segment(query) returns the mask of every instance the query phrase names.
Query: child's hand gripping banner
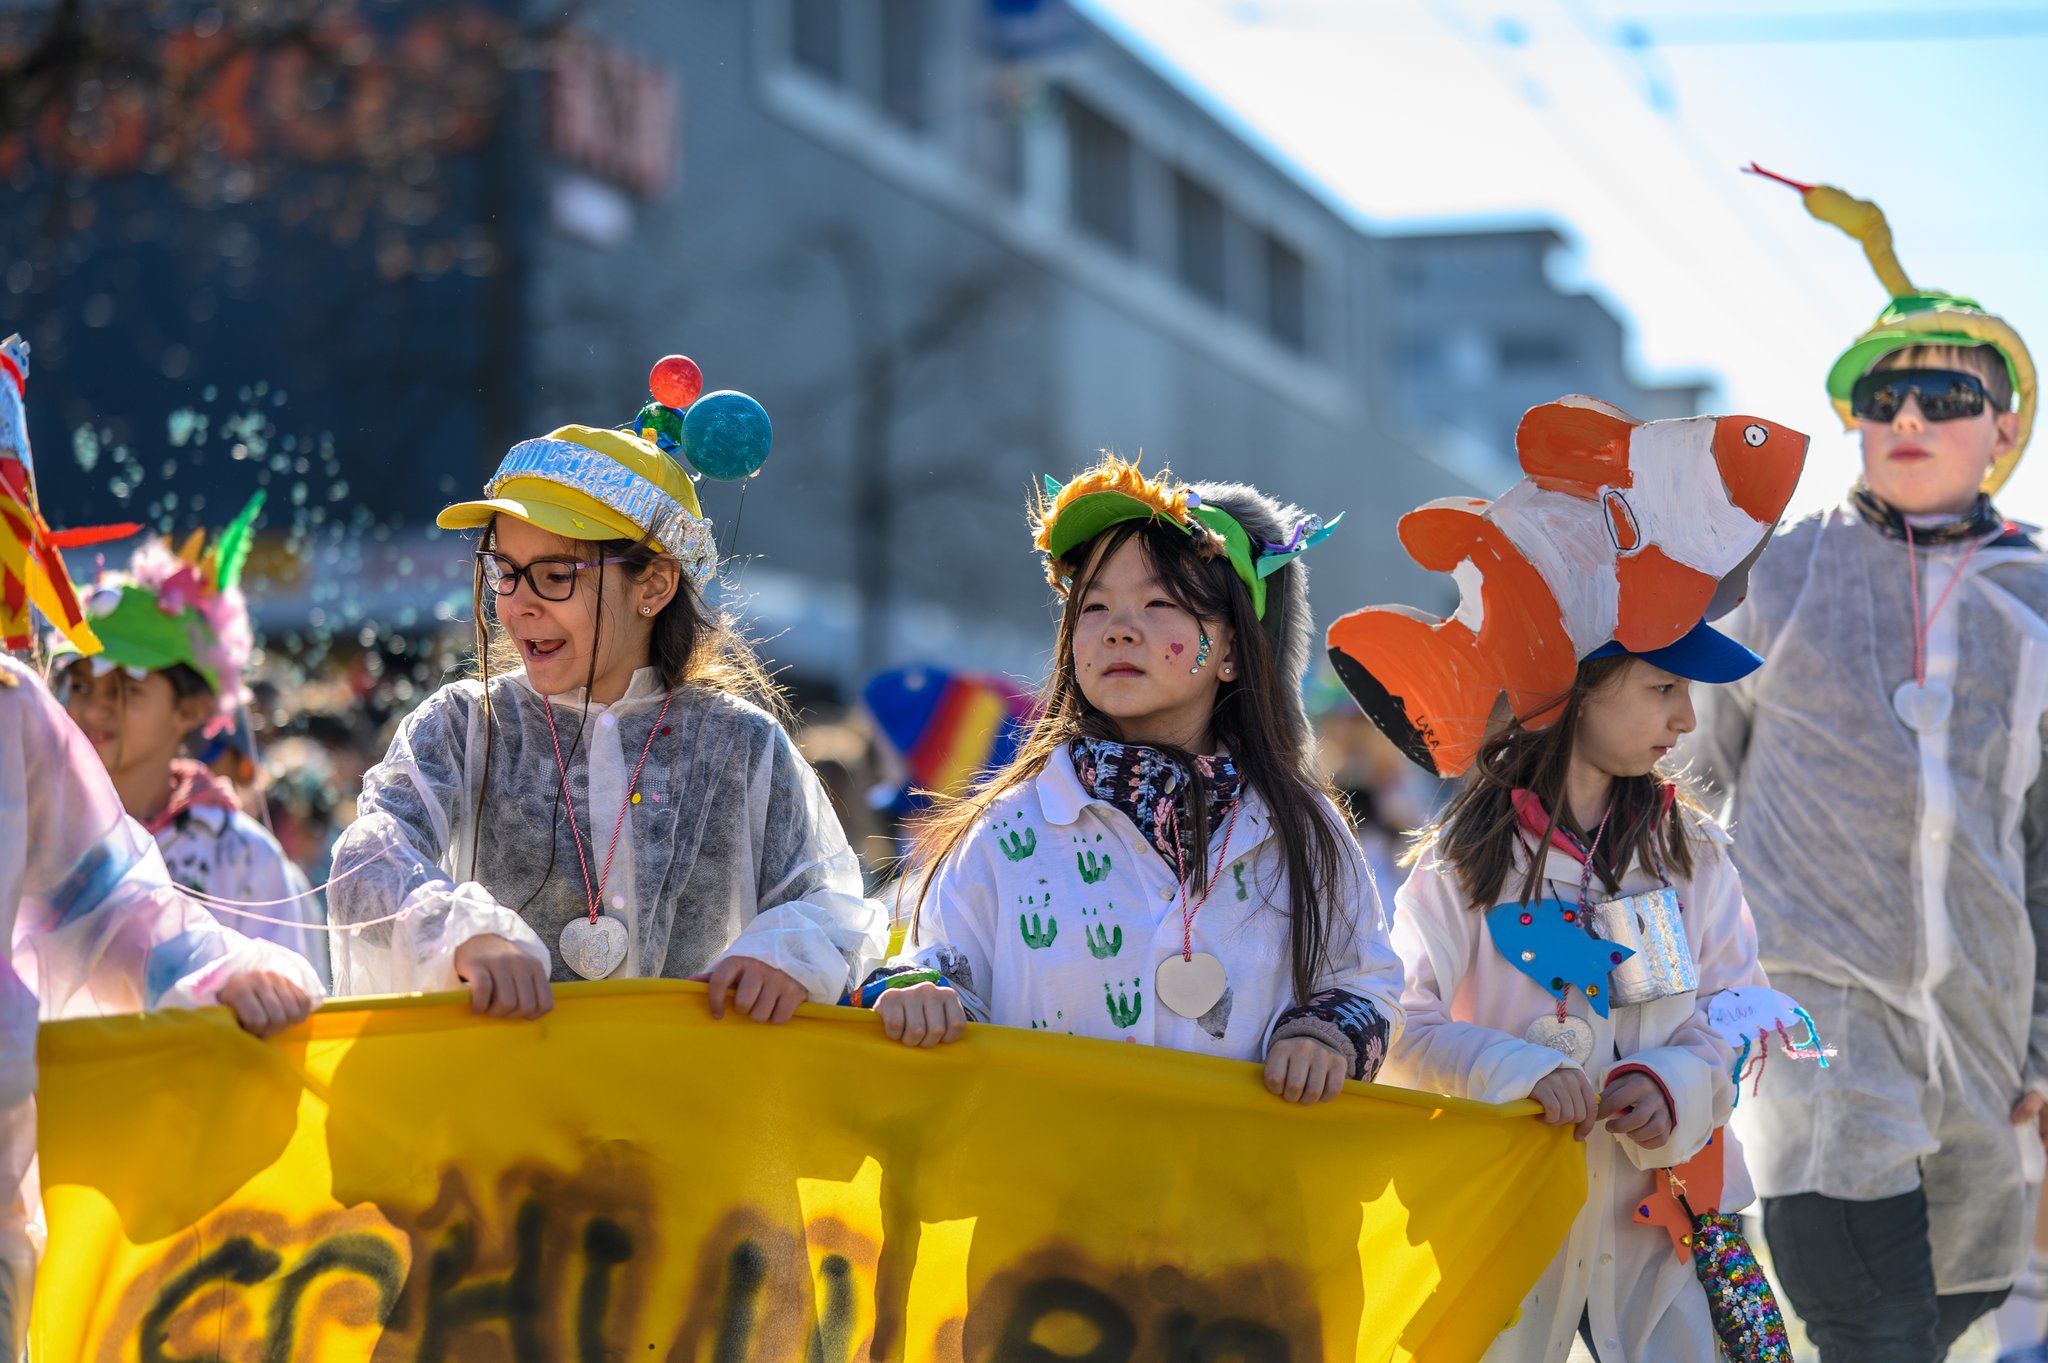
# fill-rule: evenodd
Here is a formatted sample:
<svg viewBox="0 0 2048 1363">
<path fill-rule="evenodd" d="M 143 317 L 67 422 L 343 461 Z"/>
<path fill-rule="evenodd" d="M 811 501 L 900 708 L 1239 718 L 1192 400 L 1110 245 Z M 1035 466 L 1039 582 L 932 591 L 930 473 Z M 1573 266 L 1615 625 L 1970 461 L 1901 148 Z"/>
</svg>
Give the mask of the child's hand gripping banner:
<svg viewBox="0 0 2048 1363">
<path fill-rule="evenodd" d="M 1360 1085 L 1316 1109 L 1283 1104 L 1265 1091 L 1256 1065 L 979 1025 L 961 1043 L 925 1052 L 886 1041 L 870 1014 L 808 1007 L 787 1028 L 709 1019 L 701 986 L 638 981 L 558 987 L 556 1011 L 535 1024 L 476 1020 L 458 995 L 331 1004 L 274 1043 L 246 1037 L 218 1011 L 60 1022 L 41 1032 L 40 1165 L 51 1236 L 35 1299 L 34 1357 L 78 1361 L 646 1360 L 715 1363 L 1127 1360 L 1477 1359 L 1554 1252 L 1584 1196 L 1584 1158 L 1568 1131 L 1498 1108 Z"/>
</svg>

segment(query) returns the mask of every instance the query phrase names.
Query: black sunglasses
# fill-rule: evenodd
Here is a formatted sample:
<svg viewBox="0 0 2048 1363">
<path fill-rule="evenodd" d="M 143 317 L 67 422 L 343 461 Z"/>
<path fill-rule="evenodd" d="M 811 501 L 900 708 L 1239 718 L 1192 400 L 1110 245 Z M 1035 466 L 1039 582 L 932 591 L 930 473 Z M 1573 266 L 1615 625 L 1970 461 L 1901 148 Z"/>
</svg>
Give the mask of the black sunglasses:
<svg viewBox="0 0 2048 1363">
<path fill-rule="evenodd" d="M 1893 421 L 1908 392 L 1915 396 L 1921 413 L 1927 421 L 1936 423 L 1981 415 L 1989 400 L 1984 384 L 1976 375 L 1960 371 L 1933 369 L 1897 369 L 1866 373 L 1853 384 L 1850 401 L 1851 413 L 1857 419 L 1882 423 Z"/>
</svg>

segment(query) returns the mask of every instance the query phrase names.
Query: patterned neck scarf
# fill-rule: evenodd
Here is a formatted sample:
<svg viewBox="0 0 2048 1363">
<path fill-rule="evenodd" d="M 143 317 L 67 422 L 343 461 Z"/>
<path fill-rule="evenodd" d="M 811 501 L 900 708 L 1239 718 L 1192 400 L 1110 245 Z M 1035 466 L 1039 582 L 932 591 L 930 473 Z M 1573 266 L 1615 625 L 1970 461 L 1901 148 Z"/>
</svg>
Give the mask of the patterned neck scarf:
<svg viewBox="0 0 2048 1363">
<path fill-rule="evenodd" d="M 1932 526 L 1913 525 L 1912 539 L 1915 544 L 1925 546 L 1944 545 L 2001 536 L 2008 528 L 1987 494 L 1980 492 L 1971 509 L 1948 522 Z M 1906 520 L 1901 513 L 1880 499 L 1859 479 L 1851 493 L 1851 502 L 1861 518 L 1887 536 L 1901 542 L 1906 542 Z"/>
<path fill-rule="evenodd" d="M 239 806 L 233 787 L 202 764 L 191 759 L 177 758 L 171 764 L 173 786 L 171 796 L 162 812 L 145 826 L 152 837 L 168 828 L 192 808 L 201 806 L 235 811 Z"/>
<path fill-rule="evenodd" d="M 1157 747 L 1080 737 L 1070 742 L 1070 750 L 1081 784 L 1092 797 L 1110 803 L 1125 813 L 1170 866 L 1194 864 L 1193 823 L 1189 801 L 1192 783 L 1187 765 Z M 1193 761 L 1207 787 L 1207 825 L 1214 838 L 1242 792 L 1243 780 L 1230 755 L 1194 756 Z M 1174 846 L 1177 827 L 1179 847 Z"/>
</svg>

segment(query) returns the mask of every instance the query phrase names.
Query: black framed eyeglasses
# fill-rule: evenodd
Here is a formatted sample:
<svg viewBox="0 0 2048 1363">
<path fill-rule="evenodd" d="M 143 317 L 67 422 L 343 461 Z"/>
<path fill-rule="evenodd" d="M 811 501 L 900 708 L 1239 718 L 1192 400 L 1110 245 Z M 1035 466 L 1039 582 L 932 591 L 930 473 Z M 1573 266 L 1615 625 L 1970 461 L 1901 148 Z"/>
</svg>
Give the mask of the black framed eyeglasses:
<svg viewBox="0 0 2048 1363">
<path fill-rule="evenodd" d="M 1961 371 L 1934 369 L 1879 370 L 1863 375 L 1853 385 L 1850 398 L 1851 414 L 1860 420 L 1887 423 L 1895 418 L 1908 392 L 1916 397 L 1920 412 L 1927 421 L 1936 423 L 1977 416 L 1985 410 L 1989 397 L 1982 381 L 1977 375 Z"/>
<path fill-rule="evenodd" d="M 521 566 L 494 552 L 480 551 L 476 556 L 484 583 L 499 597 L 509 597 L 515 592 L 522 577 L 537 598 L 553 602 L 566 601 L 573 595 L 577 574 L 588 569 L 627 562 L 623 557 L 609 557 L 588 561 L 577 561 L 565 558 L 541 558 Z"/>
</svg>

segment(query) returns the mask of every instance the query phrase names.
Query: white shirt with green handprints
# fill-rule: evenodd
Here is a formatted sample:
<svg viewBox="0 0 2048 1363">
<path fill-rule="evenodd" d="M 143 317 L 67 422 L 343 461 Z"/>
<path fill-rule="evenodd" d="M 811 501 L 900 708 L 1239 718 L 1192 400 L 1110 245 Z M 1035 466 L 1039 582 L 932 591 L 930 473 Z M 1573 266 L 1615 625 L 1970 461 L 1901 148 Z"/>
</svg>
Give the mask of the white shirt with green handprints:
<svg viewBox="0 0 2048 1363">
<path fill-rule="evenodd" d="M 977 1020 L 1251 1060 L 1263 1059 L 1274 1023 L 1299 1002 L 1292 988 L 1286 869 L 1263 802 L 1247 791 L 1226 850 L 1219 830 L 1210 852 L 1215 884 L 1187 925 L 1185 947 L 1217 956 L 1227 972 L 1224 997 L 1201 1018 L 1182 1018 L 1156 1001 L 1154 979 L 1161 962 L 1184 951 L 1183 898 L 1177 874 L 1121 810 L 1087 795 L 1063 746 L 1040 775 L 999 800 L 953 857 L 939 868 L 925 900 L 917 939 L 907 942 L 896 963 L 942 970 Z M 1333 943 L 1332 966 L 1317 988 L 1340 988 L 1370 1001 L 1397 1027 L 1402 974 L 1364 858 L 1348 834 L 1339 841 L 1346 852 L 1354 933 Z M 1342 818 L 1331 804 L 1326 812 L 1341 831 Z"/>
</svg>

